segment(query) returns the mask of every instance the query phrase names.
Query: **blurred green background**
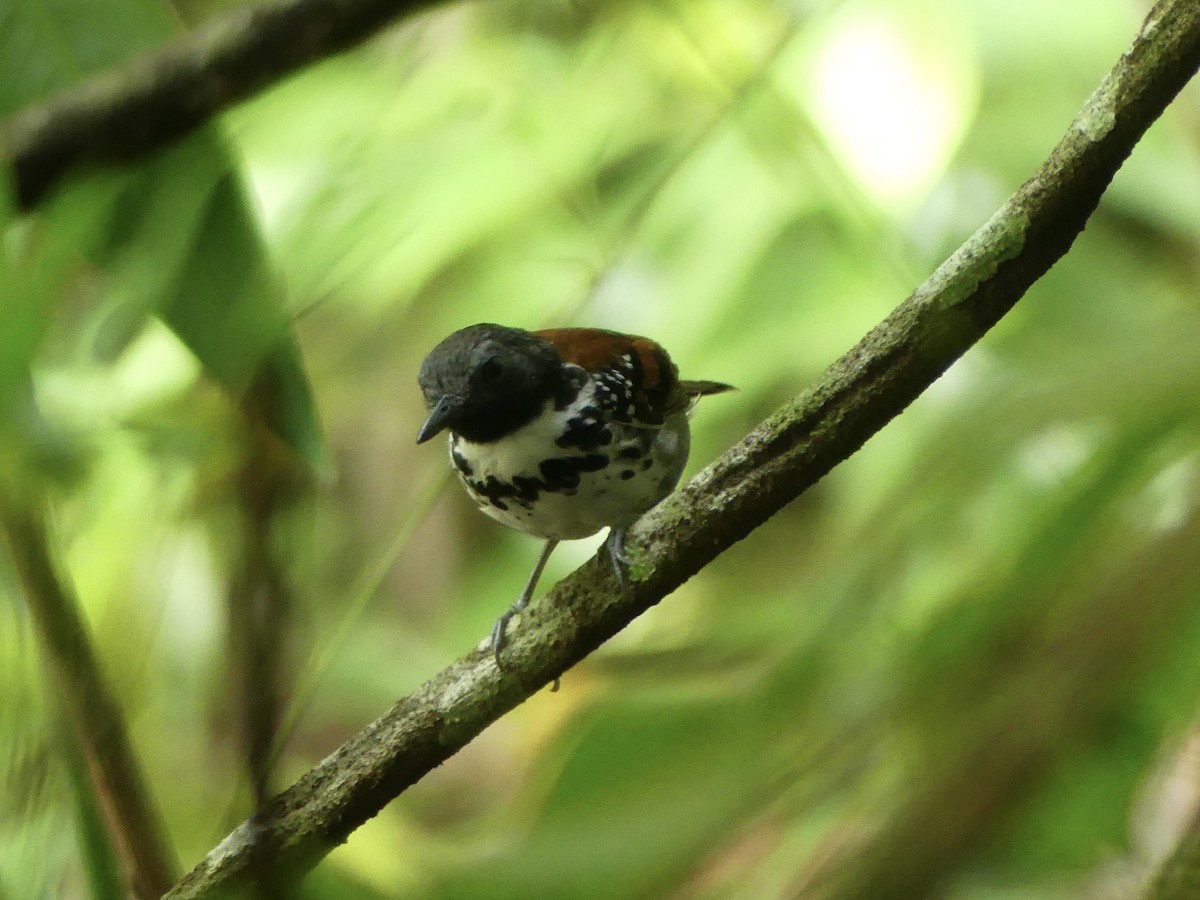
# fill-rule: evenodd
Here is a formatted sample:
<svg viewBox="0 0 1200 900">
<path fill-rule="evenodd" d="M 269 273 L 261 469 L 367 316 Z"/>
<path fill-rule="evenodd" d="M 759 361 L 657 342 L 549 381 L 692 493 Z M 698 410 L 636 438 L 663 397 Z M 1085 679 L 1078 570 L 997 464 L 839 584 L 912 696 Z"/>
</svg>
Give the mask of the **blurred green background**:
<svg viewBox="0 0 1200 900">
<path fill-rule="evenodd" d="M 97 173 L 64 186 L 35 217 L 8 218 L 0 261 L 0 478 L 9 503 L 48 503 L 53 535 L 181 861 L 188 868 L 249 813 L 227 606 L 243 564 L 248 434 L 236 397 L 265 369 L 282 391 L 263 415 L 315 476 L 272 512 L 273 553 L 289 605 L 275 640 L 288 714 L 275 782 L 281 788 L 482 637 L 521 588 L 539 545 L 480 516 L 450 479 L 441 447 L 413 445 L 423 412 L 414 376 L 421 357 L 446 333 L 472 322 L 613 327 L 661 339 L 686 376 L 734 382 L 742 391 L 698 408 L 691 472 L 706 464 L 812 379 L 892 308 L 1037 167 L 1139 27 L 1146 6 L 1131 0 L 690 0 L 604 3 L 505 0 L 435 9 L 234 109 L 215 126 L 125 172 Z M 1200 798 L 1200 95 L 1193 85 L 1141 143 L 1070 253 L 989 336 L 861 452 L 564 678 L 561 692 L 537 694 L 351 836 L 302 885 L 308 898 L 791 897 L 1113 898 L 1131 896 Z M 105 850 L 23 594 L 6 560 L 0 565 L 0 898 L 103 895 Z M 233 0 L 0 1 L 0 115 L 240 4 Z M 596 541 L 559 549 L 544 586 L 583 562 Z"/>
</svg>

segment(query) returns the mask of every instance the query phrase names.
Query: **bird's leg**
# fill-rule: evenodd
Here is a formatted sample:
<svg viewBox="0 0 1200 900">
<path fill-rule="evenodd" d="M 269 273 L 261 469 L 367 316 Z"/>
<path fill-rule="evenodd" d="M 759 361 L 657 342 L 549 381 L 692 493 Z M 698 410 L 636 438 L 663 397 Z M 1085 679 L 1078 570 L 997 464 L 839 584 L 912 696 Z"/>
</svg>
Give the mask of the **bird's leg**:
<svg viewBox="0 0 1200 900">
<path fill-rule="evenodd" d="M 628 578 L 628 566 L 631 561 L 626 553 L 624 542 L 627 528 L 618 528 L 614 526 L 610 528 L 609 532 L 605 540 L 605 545 L 608 550 L 618 582 L 626 599 L 632 599 L 632 587 Z"/>
<path fill-rule="evenodd" d="M 505 641 L 507 625 L 514 616 L 525 609 L 531 598 L 547 562 L 558 541 L 553 539 L 547 541 L 528 581 L 518 600 L 503 614 L 498 618 L 493 628 L 491 636 L 491 644 L 496 663 L 498 668 L 503 668 L 501 661 L 501 654 Z"/>
</svg>

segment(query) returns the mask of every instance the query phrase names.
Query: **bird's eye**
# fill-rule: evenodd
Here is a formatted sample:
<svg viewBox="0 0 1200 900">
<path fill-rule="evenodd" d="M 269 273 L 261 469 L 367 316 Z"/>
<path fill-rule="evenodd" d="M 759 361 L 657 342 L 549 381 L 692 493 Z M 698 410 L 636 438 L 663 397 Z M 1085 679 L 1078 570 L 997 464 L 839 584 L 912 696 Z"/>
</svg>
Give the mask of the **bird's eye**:
<svg viewBox="0 0 1200 900">
<path fill-rule="evenodd" d="M 479 370 L 479 376 L 482 381 L 490 383 L 494 383 L 500 378 L 503 373 L 503 366 L 500 360 L 496 357 L 492 357 L 483 363 Z"/>
</svg>

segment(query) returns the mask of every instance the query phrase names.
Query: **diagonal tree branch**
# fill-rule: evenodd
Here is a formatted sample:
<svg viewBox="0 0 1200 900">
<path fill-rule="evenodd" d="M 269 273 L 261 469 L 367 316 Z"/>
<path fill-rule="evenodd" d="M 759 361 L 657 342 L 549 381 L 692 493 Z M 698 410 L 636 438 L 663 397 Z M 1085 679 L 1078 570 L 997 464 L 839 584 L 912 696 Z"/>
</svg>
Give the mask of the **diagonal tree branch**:
<svg viewBox="0 0 1200 900">
<path fill-rule="evenodd" d="M 256 830 L 267 829 L 285 867 L 298 873 L 308 869 L 399 793 L 456 752 L 486 726 L 577 662 L 808 488 L 898 414 L 986 332 L 1073 243 L 1113 176 L 1143 134 L 1200 66 L 1200 5 L 1193 0 L 1162 0 L 1151 11 L 1137 37 L 1085 105 L 1047 161 L 996 214 L 906 300 L 834 365 L 805 393 L 781 409 L 649 515 L 634 530 L 634 597 L 622 597 L 603 558 L 594 559 L 530 609 L 506 652 L 507 671 L 498 671 L 489 651 L 479 648 L 445 669 L 352 738 L 273 801 L 249 823 L 234 831 L 170 892 L 171 899 L 196 898 L 227 889 L 246 878 Z"/>
<path fill-rule="evenodd" d="M 138 158 L 192 131 L 228 107 L 302 67 L 357 44 L 393 20 L 444 4 L 447 0 L 270 0 L 233 12 L 115 70 L 100 75 L 0 122 L 0 151 L 12 169 L 17 206 L 31 210 L 75 165 L 123 162 Z"/>
</svg>

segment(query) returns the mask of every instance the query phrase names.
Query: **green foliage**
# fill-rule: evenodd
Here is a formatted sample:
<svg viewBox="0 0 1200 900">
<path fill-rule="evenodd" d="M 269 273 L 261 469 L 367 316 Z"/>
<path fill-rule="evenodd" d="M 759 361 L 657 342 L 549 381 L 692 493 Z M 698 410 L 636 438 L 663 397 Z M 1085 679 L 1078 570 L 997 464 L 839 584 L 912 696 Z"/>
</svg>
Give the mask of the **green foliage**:
<svg viewBox="0 0 1200 900">
<path fill-rule="evenodd" d="M 239 179 L 216 129 L 209 126 L 133 171 L 88 173 L 59 192 L 38 219 L 24 227 L 37 232 L 35 244 L 48 243 L 54 250 L 14 248 L 8 265 L 31 271 L 50 284 L 17 285 L 13 299 L 25 308 L 47 310 L 63 302 L 55 296 L 83 294 L 79 279 L 100 276 L 100 301 L 83 328 L 73 322 L 67 339 L 92 345 L 73 347 L 75 360 L 111 361 L 142 332 L 147 315 L 157 315 L 198 359 L 208 375 L 237 395 L 265 371 L 274 394 L 288 398 L 272 424 L 281 437 L 311 463 L 322 464 L 320 440 L 305 379 L 288 332 L 288 312 Z M 5 26 L 0 47 L 0 112 L 13 112 L 170 37 L 175 29 L 165 8 L 152 0 L 112 0 L 84 6 L 69 3 L 33 4 L 23 0 L 9 0 L 0 10 Z M 19 347 L 37 347 L 51 318 L 44 314 L 22 331 Z M 28 360 L 19 352 L 8 363 L 20 372 Z M 44 63 L 28 66 L 31 57 Z"/>
<path fill-rule="evenodd" d="M 273 428 L 311 462 L 324 463 L 301 347 L 338 475 L 296 512 L 280 545 L 304 650 L 279 778 L 297 775 L 446 662 L 475 645 L 519 589 L 538 548 L 478 515 L 447 479 L 443 452 L 412 444 L 422 413 L 414 375 L 421 356 L 448 331 L 472 322 L 598 325 L 645 333 L 666 343 L 685 375 L 733 382 L 740 393 L 703 402 L 695 415 L 694 471 L 732 444 L 882 318 L 1036 167 L 1139 26 L 1125 2 L 841 2 L 531 3 L 516 1 L 442 9 L 280 84 L 204 131 L 128 171 L 91 173 L 66 186 L 37 217 L 8 223 L 0 256 L 0 470 L 9 486 L 52 482 L 65 558 L 183 860 L 195 861 L 246 815 L 221 619 L 235 569 L 243 433 L 234 402 L 256 373 L 269 379 Z M 1198 156 L 1184 98 L 1138 148 L 1073 250 L 990 336 L 856 456 L 564 679 L 561 692 L 536 696 L 353 835 L 304 885 L 305 897 L 918 897 L 939 883 L 953 897 L 1063 896 L 1151 864 L 1133 808 L 1159 823 L 1168 809 L 1152 786 L 1195 721 L 1200 660 L 1200 420 L 1194 409 L 1200 366 Z M 59 825 L 74 816 L 69 766 L 54 745 L 19 604 L 0 606 L 0 738 L 8 782 L 19 783 L 31 759 L 52 773 L 26 806 L 0 818 L 0 890 L 18 894 L 82 880 L 82 851 Z M 0 111 L 8 112 L 171 32 L 150 1 L 1 3 Z M 552 559 L 547 585 L 593 552 L 574 544 Z"/>
<path fill-rule="evenodd" d="M 261 420 L 310 465 L 325 464 L 309 388 L 290 329 L 289 312 L 235 167 L 216 127 L 209 127 L 133 170 L 80 172 L 31 216 L 15 217 L 6 190 L 0 238 L 0 344 L 0 500 L 9 512 L 54 495 L 85 604 L 104 647 L 117 637 L 149 639 L 155 627 L 132 606 L 119 606 L 104 635 L 103 610 L 137 580 L 139 543 L 149 564 L 156 550 L 154 525 L 187 523 L 197 498 L 195 477 L 229 472 L 232 456 L 213 453 L 212 440 L 196 432 L 210 429 L 230 444 L 242 429 L 235 402 L 250 389 L 270 402 Z M 23 720 L 5 753 L 5 785 L 17 784 L 30 761 L 54 773 L 35 800 L 0 837 L 11 848 L 3 876 L 16 897 L 57 893 L 81 871 L 93 897 L 123 894 L 114 847 L 70 737 L 78 723 L 48 730 L 40 717 Z M 0 114 L 10 114 L 170 38 L 177 28 L 167 9 L 153 0 L 107 0 L 93 4 L 0 2 Z M 23 653 L 33 630 L 20 614 L 3 635 L 3 653 Z M 38 606 L 28 585 L 7 584 L 5 603 Z M 74 809 L 79 861 L 74 862 L 61 820 Z M 32 671 L 15 670 L 11 690 L 26 691 L 39 680 Z M 116 679 L 144 670 L 146 655 L 133 651 Z M 53 682 L 63 666 L 43 646 L 42 673 Z M 216 384 L 228 392 L 218 405 L 194 401 Z M 184 494 L 161 490 L 181 475 L 191 483 Z M 152 444 L 167 430 L 174 455 Z M 146 511 L 147 502 L 161 503 L 158 517 Z M 112 736 L 100 733 L 95 741 L 107 747 Z M 169 338 L 151 316 L 173 332 Z M 170 418 L 187 407 L 183 420 Z"/>
</svg>

